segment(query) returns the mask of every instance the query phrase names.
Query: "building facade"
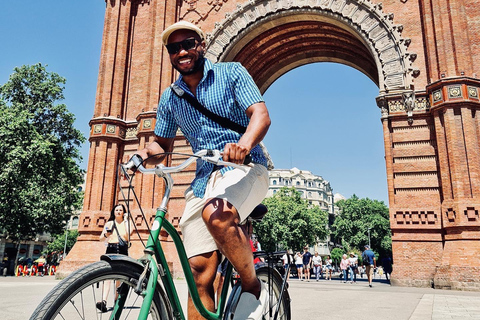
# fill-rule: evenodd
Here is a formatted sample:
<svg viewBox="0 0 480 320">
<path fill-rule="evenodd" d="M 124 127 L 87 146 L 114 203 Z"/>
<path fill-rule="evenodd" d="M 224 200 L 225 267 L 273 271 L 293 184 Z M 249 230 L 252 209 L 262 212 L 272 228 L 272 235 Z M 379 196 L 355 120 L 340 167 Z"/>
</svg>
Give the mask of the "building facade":
<svg viewBox="0 0 480 320">
<path fill-rule="evenodd" d="M 293 187 L 300 193 L 302 198 L 307 200 L 311 204 L 319 207 L 333 216 L 335 213 L 333 189 L 331 187 L 329 182 L 321 177 L 313 174 L 309 171 L 294 168 L 290 169 L 275 169 L 269 171 L 269 189 L 266 197 L 271 197 L 279 190 L 284 187 Z"/>
<path fill-rule="evenodd" d="M 335 201 L 345 197 L 337 193 L 334 195 L 330 182 L 324 179 L 320 176 L 316 175 L 309 171 L 296 168 L 290 169 L 274 169 L 269 171 L 269 189 L 266 197 L 274 196 L 282 187 L 294 188 L 300 193 L 302 198 L 308 201 L 311 205 L 320 207 L 320 209 L 328 213 L 328 223 L 329 227 L 333 224 L 335 217 L 338 213 L 338 207 L 335 206 Z M 313 252 L 317 252 L 322 256 L 330 255 L 330 250 L 336 245 L 329 236 L 327 239 L 318 239 L 317 244 L 312 244 L 311 248 Z"/>
</svg>

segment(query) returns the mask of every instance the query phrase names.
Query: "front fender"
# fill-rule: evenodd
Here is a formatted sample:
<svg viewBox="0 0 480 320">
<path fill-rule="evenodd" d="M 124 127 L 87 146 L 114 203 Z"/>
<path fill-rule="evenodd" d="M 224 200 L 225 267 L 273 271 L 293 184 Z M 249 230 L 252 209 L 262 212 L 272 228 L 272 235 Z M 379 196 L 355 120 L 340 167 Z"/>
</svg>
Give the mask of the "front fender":
<svg viewBox="0 0 480 320">
<path fill-rule="evenodd" d="M 117 261 L 123 261 L 137 266 L 143 269 L 144 267 L 144 265 L 137 260 L 125 255 L 119 254 L 105 254 L 100 257 L 100 260 L 108 262 Z"/>
</svg>

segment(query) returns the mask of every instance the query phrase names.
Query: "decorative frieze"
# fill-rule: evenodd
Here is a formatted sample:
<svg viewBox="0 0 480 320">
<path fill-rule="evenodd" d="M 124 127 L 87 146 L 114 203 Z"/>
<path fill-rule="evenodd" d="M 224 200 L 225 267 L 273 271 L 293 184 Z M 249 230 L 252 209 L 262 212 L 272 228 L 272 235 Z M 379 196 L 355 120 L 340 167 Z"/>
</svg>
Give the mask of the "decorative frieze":
<svg viewBox="0 0 480 320">
<path fill-rule="evenodd" d="M 125 138 L 128 139 L 136 138 L 137 136 L 138 128 L 136 127 L 130 127 L 132 128 L 128 128 L 125 135 Z"/>
<path fill-rule="evenodd" d="M 96 135 L 101 134 L 102 132 L 102 126 L 101 124 L 97 124 L 93 126 L 93 134 Z"/>
<path fill-rule="evenodd" d="M 131 126 L 136 126 L 136 123 L 126 122 L 117 118 L 106 117 L 104 118 L 94 118 L 91 122 L 91 139 L 98 139 L 102 137 L 108 137 L 108 139 L 114 138 L 125 139 L 129 139 L 136 138 L 137 128 Z M 153 125 L 152 124 L 151 119 L 149 124 L 143 124 L 149 126 Z"/>
<path fill-rule="evenodd" d="M 394 222 L 397 224 L 434 224 L 438 222 L 438 218 L 437 214 L 433 211 L 396 211 L 394 215 L 393 214 Z"/>
<path fill-rule="evenodd" d="M 476 207 L 467 207 L 465 211 L 464 209 L 464 214 L 466 217 L 468 221 L 477 221 L 479 217 L 479 213 L 477 209 L 474 208 Z"/>
<path fill-rule="evenodd" d="M 443 101 L 443 97 L 442 90 L 437 90 L 435 91 L 434 91 L 432 95 L 432 99 L 434 103 L 441 102 Z"/>
<path fill-rule="evenodd" d="M 455 85 L 453 86 L 448 86 L 447 88 L 448 94 L 449 99 L 462 98 L 462 93 L 461 86 L 459 85 Z"/>
<path fill-rule="evenodd" d="M 467 102 L 479 103 L 478 91 L 480 87 L 480 83 L 470 78 L 456 78 L 454 79 L 448 79 L 440 81 L 431 85 L 427 89 L 430 93 L 430 99 L 433 107 L 440 107 L 446 103 L 451 106 L 453 104 L 460 104 Z"/>
<path fill-rule="evenodd" d="M 430 107 L 427 97 L 417 97 L 411 92 L 405 92 L 401 101 L 400 99 L 390 100 L 387 102 L 388 106 L 388 110 L 390 114 L 395 113 L 406 113 L 410 118 L 413 114 L 413 112 L 422 112 L 429 111 Z"/>
<path fill-rule="evenodd" d="M 116 127 L 115 125 L 107 124 L 106 127 L 106 133 L 112 135 L 113 133 L 114 135 L 116 131 Z"/>
<path fill-rule="evenodd" d="M 478 90 L 476 87 L 471 86 L 467 86 L 468 97 L 471 99 L 475 99 L 477 100 L 479 99 Z"/>
</svg>

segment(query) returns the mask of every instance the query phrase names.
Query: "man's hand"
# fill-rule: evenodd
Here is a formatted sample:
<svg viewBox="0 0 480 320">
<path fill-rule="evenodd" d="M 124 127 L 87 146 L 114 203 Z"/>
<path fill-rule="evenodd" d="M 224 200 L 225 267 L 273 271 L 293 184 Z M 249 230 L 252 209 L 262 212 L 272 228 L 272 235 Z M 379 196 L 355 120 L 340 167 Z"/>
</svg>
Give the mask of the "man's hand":
<svg viewBox="0 0 480 320">
<path fill-rule="evenodd" d="M 245 157 L 250 153 L 250 149 L 244 146 L 237 143 L 228 143 L 227 145 L 226 143 L 223 153 L 223 160 L 237 164 L 243 164 Z"/>
</svg>

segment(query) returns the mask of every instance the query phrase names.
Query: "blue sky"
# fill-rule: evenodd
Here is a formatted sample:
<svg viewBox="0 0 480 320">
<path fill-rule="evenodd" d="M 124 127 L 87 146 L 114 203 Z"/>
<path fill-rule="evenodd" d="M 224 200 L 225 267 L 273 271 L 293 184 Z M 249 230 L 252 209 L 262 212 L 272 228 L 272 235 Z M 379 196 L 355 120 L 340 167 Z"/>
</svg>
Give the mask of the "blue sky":
<svg viewBox="0 0 480 320">
<path fill-rule="evenodd" d="M 366 76 L 353 68 L 334 63 L 316 63 L 294 69 L 275 81 L 264 95 L 273 122 L 265 141 L 277 168 L 297 168 L 310 171 L 330 181 L 335 193 L 339 192 L 348 198 L 352 195 L 383 201 L 388 205 L 388 197 L 384 156 L 383 134 L 379 110 L 374 101 L 379 92 L 378 87 Z M 23 1 L 5 1 L 0 12 L 0 84 L 4 84 L 15 67 L 40 63 L 48 66 L 47 71 L 55 72 L 67 79 L 64 102 L 76 116 L 76 126 L 88 138 L 90 121 L 93 115 L 103 28 L 105 5 L 104 0 L 90 0 L 76 1 L 54 0 L 44 1 L 27 0 Z M 82 148 L 83 161 L 82 168 L 86 168 L 89 148 L 88 142 Z"/>
</svg>

